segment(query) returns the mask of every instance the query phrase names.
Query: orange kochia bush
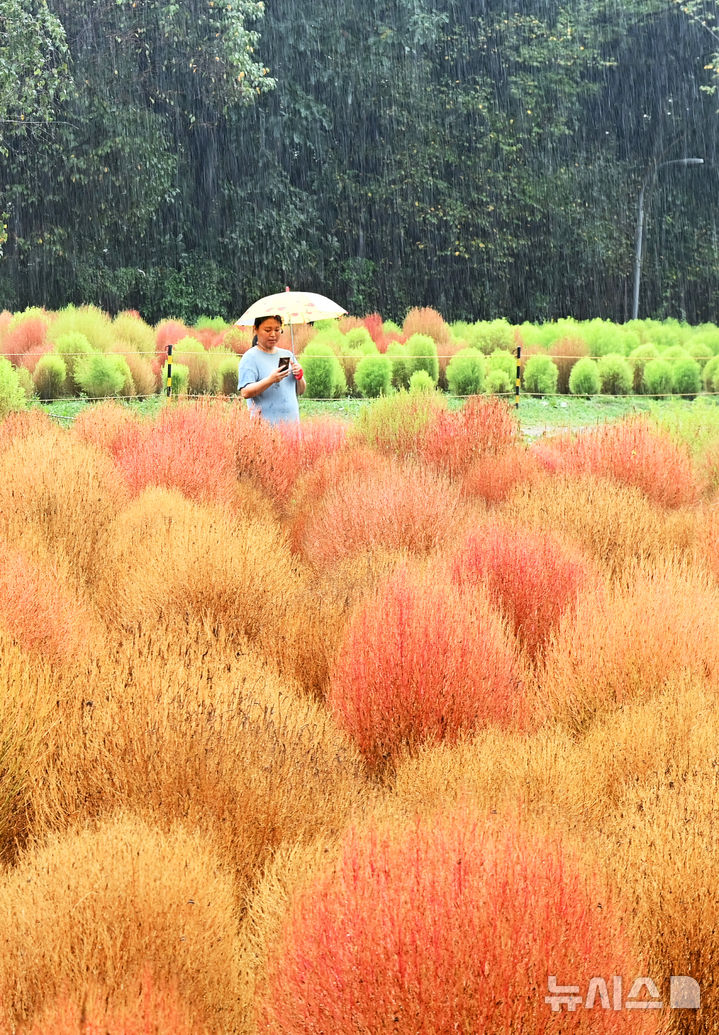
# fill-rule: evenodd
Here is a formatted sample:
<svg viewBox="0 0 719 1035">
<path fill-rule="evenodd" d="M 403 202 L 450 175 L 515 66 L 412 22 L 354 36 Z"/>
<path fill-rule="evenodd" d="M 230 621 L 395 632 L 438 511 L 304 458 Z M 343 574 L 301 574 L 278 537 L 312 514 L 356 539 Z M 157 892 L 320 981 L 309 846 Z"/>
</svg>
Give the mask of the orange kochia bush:
<svg viewBox="0 0 719 1035">
<path fill-rule="evenodd" d="M 611 975 L 620 974 L 632 982 L 643 970 L 624 931 L 619 911 L 606 893 L 554 839 L 526 832 L 514 820 L 491 823 L 460 811 L 428 823 L 418 822 L 396 832 L 376 829 L 348 835 L 336 866 L 297 894 L 270 957 L 259 1008 L 259 1030 L 268 1035 L 306 1035 L 310 1032 L 345 1033 L 356 1031 L 402 1035 L 450 1035 L 459 1031 L 500 1035 L 541 1035 L 558 1032 L 626 1033 L 626 1013 L 594 1007 L 554 1012 L 546 1001 L 549 975 L 556 975 L 558 984 L 577 985 L 587 997 L 590 980 L 604 975 L 612 995 Z M 632 1031 L 646 1033 L 662 1030 L 654 1010 L 632 1016 Z"/>
<path fill-rule="evenodd" d="M 701 481 L 694 467 L 689 450 L 676 442 L 669 433 L 641 418 L 631 418 L 615 424 L 608 424 L 582 433 L 574 437 L 562 436 L 537 445 L 532 451 L 540 463 L 553 473 L 559 470 L 572 474 L 591 474 L 601 477 L 610 477 L 623 484 L 633 486 L 641 490 L 655 503 L 666 507 L 676 507 L 697 502 L 702 492 Z"/>
<path fill-rule="evenodd" d="M 453 536 L 466 515 L 459 488 L 451 484 L 447 478 L 419 464 L 378 457 L 376 463 L 361 461 L 359 471 L 349 471 L 327 490 L 310 513 L 306 514 L 299 547 L 306 558 L 318 566 L 335 563 L 355 553 L 379 546 L 395 549 L 404 549 L 421 554 L 431 551 Z"/>
</svg>

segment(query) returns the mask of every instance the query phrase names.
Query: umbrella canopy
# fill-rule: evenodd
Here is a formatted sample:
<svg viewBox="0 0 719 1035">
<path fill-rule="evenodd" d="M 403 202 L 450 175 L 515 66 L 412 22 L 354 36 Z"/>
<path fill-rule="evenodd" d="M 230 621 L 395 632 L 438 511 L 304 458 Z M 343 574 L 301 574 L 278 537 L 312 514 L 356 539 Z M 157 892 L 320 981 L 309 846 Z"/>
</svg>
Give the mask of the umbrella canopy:
<svg viewBox="0 0 719 1035">
<path fill-rule="evenodd" d="M 252 304 L 236 322 L 235 326 L 252 326 L 257 317 L 281 316 L 283 321 L 291 325 L 309 323 L 324 319 L 337 318 L 348 313 L 341 306 L 322 295 L 310 292 L 294 291 L 284 291 L 260 299 Z"/>
</svg>

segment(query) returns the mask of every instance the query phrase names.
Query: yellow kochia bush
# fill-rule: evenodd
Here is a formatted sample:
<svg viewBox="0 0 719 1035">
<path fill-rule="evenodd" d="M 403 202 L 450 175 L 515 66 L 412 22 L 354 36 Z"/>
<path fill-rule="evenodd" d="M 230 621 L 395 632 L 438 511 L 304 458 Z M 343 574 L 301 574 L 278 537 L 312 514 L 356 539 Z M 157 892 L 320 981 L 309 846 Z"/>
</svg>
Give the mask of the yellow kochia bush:
<svg viewBox="0 0 719 1035">
<path fill-rule="evenodd" d="M 104 565 L 97 591 L 98 602 L 110 625 L 129 627 L 170 617 L 179 620 L 199 618 L 243 636 L 276 645 L 283 620 L 290 609 L 301 573 L 290 553 L 285 532 L 272 518 L 234 518 L 223 506 L 192 502 L 176 490 L 149 488 L 119 514 L 106 531 L 102 549 Z"/>
<path fill-rule="evenodd" d="M 35 827 L 40 831 L 64 829 L 73 817 L 96 818 L 126 807 L 166 830 L 178 819 L 188 828 L 200 830 L 232 870 L 238 901 L 272 852 L 285 843 L 301 842 L 342 829 L 364 806 L 367 788 L 359 755 L 334 724 L 326 709 L 303 696 L 255 651 L 221 634 L 209 635 L 201 624 L 183 626 L 181 636 L 170 622 L 142 631 L 133 631 L 111 656 L 99 660 L 93 679 L 91 698 L 83 685 L 57 711 L 56 741 L 34 793 Z"/>
<path fill-rule="evenodd" d="M 80 442 L 64 429 L 38 427 L 14 438 L 0 454 L 0 533 L 9 544 L 21 549 L 25 539 L 42 540 L 49 550 L 67 560 L 72 575 L 82 581 L 92 583 L 96 569 L 104 563 L 98 544 L 106 526 L 130 497 L 116 473 L 111 459 L 93 446 Z"/>
<path fill-rule="evenodd" d="M 118 815 L 100 824 L 54 838 L 28 854 L 0 883 L 0 1019 L 9 1031 L 61 994 L 81 1000 L 89 982 L 99 982 L 111 997 L 141 975 L 144 965 L 150 960 L 159 983 L 176 983 L 196 1019 L 211 1031 L 232 1031 L 236 981 L 236 917 L 231 879 L 208 848 L 205 839 L 178 827 L 165 834 L 131 815 Z"/>
</svg>

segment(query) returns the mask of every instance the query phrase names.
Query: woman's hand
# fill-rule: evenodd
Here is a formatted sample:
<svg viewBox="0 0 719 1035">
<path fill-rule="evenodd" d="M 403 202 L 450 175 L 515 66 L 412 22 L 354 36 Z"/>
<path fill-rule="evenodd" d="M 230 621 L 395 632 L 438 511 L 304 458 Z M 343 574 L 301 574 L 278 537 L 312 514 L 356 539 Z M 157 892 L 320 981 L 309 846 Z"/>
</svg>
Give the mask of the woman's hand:
<svg viewBox="0 0 719 1035">
<path fill-rule="evenodd" d="M 303 372 L 302 368 L 298 362 L 295 359 L 291 364 L 291 369 L 294 376 L 298 381 L 302 380 L 303 376 Z"/>
<path fill-rule="evenodd" d="M 269 383 L 269 385 L 276 384 L 288 377 L 290 372 L 289 368 L 278 368 L 266 379 Z"/>
</svg>

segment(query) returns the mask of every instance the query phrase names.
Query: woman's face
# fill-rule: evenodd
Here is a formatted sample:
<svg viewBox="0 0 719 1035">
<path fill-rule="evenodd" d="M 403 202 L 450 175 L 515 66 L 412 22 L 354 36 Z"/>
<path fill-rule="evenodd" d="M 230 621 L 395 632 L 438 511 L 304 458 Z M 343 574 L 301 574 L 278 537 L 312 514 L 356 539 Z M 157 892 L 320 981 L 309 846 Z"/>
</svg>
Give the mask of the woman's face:
<svg viewBox="0 0 719 1035">
<path fill-rule="evenodd" d="M 273 351 L 280 339 L 282 332 L 282 326 L 273 316 L 264 320 L 256 329 L 256 333 L 259 347 L 265 351 Z"/>
</svg>

